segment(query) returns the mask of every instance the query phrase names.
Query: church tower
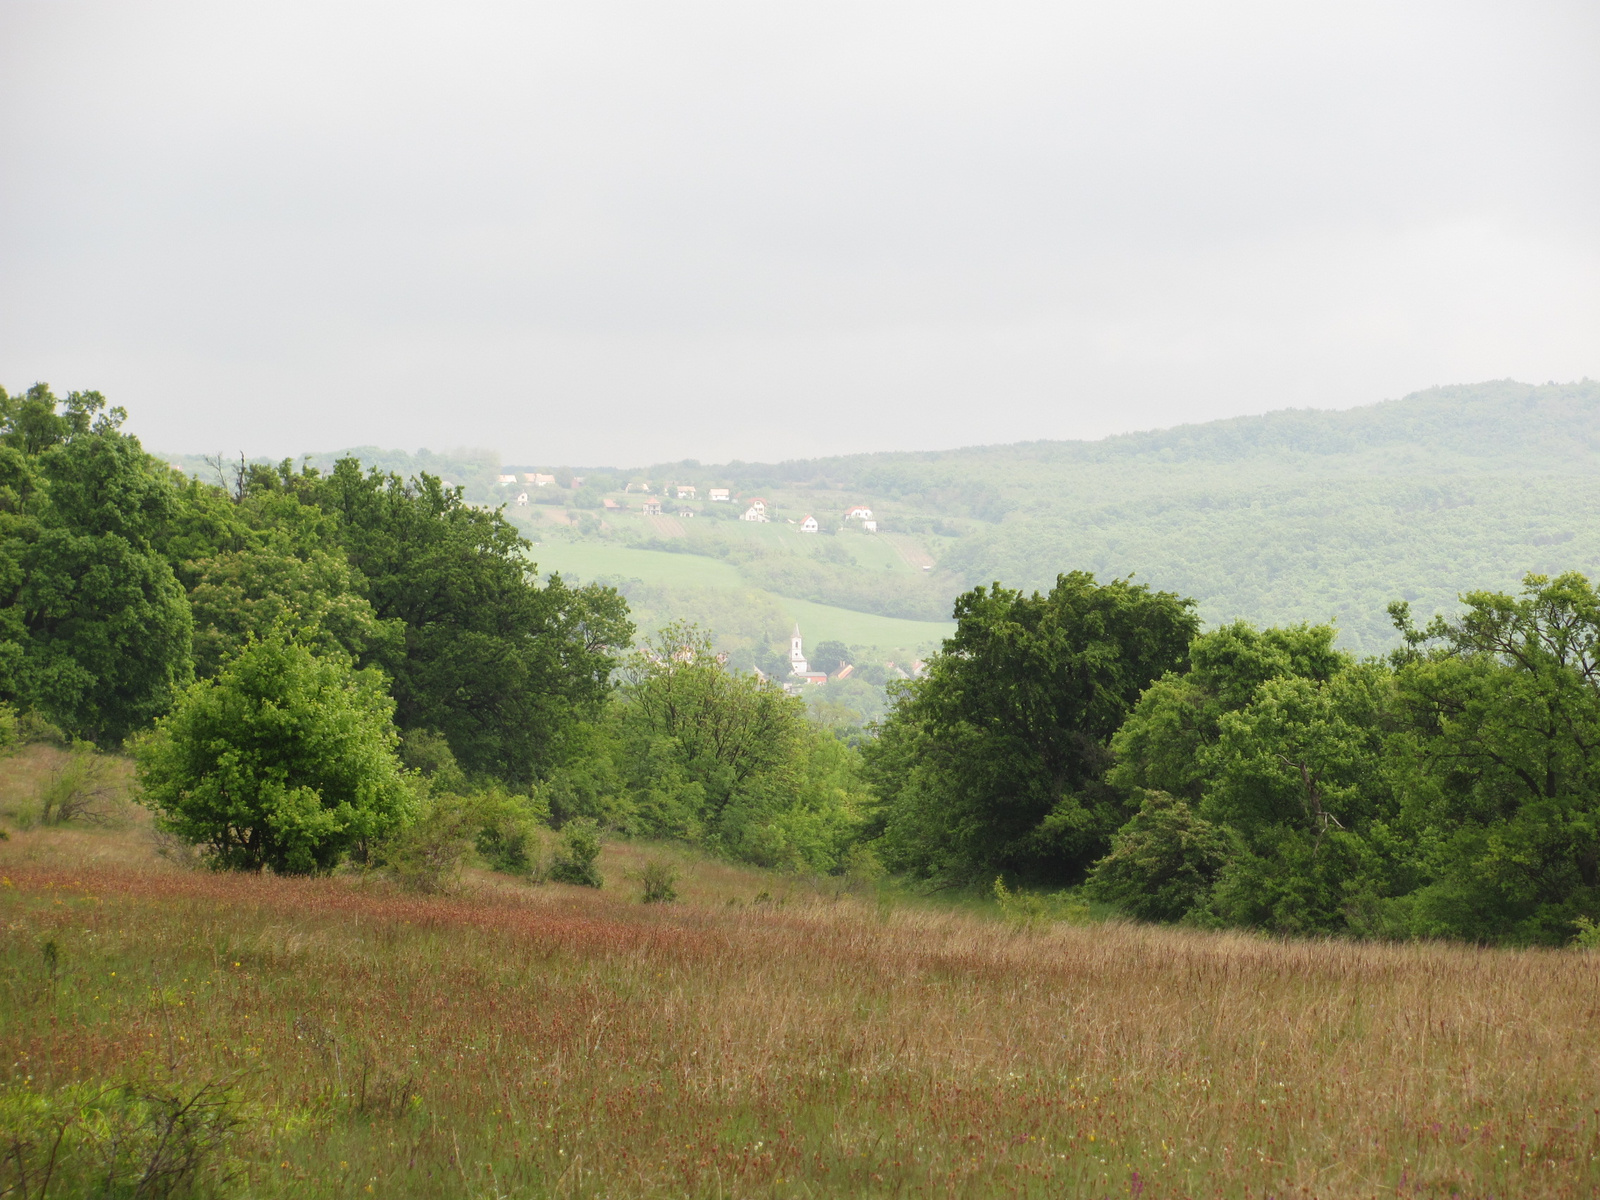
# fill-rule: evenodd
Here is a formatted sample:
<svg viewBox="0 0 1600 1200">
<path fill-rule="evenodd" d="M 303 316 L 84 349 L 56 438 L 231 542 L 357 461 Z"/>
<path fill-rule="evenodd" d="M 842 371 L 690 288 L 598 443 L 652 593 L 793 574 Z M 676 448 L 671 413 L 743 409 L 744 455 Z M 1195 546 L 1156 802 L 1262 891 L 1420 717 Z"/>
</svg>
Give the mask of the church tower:
<svg viewBox="0 0 1600 1200">
<path fill-rule="evenodd" d="M 803 675 L 808 673 L 808 665 L 803 651 L 801 631 L 797 623 L 791 636 L 791 673 L 797 675 Z"/>
</svg>

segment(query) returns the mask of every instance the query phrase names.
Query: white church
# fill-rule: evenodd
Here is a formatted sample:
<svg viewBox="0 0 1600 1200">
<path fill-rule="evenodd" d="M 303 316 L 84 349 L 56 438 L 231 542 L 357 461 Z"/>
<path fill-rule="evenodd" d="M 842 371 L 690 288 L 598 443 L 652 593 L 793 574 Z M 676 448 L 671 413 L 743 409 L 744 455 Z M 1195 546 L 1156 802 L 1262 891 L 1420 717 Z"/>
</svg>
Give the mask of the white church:
<svg viewBox="0 0 1600 1200">
<path fill-rule="evenodd" d="M 808 684 L 824 684 L 829 680 L 825 673 L 811 671 L 804 653 L 802 637 L 799 625 L 796 623 L 791 636 L 790 675 L 794 682 Z"/>
</svg>

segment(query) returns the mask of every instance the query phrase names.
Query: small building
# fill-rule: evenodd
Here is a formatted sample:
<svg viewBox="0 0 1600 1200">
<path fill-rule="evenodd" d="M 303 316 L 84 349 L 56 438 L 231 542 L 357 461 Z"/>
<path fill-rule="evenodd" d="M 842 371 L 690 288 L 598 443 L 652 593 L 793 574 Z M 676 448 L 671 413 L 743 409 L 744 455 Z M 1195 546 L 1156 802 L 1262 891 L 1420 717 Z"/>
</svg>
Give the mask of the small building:
<svg viewBox="0 0 1600 1200">
<path fill-rule="evenodd" d="M 697 497 L 697 488 L 691 485 L 678 485 L 676 488 L 676 496 L 678 500 L 693 499 Z"/>
<path fill-rule="evenodd" d="M 708 493 L 710 502 L 730 502 L 731 498 L 730 493 L 730 489 L 724 488 L 711 488 Z"/>
<path fill-rule="evenodd" d="M 856 519 L 865 521 L 869 521 L 873 519 L 873 513 L 871 509 L 863 505 L 856 505 L 847 511 L 845 515 L 845 520 Z"/>
<path fill-rule="evenodd" d="M 769 519 L 765 512 L 752 504 L 741 516 L 741 520 L 749 522 L 756 522 L 767 523 Z"/>
<path fill-rule="evenodd" d="M 766 513 L 768 507 L 767 502 L 762 498 L 758 497 L 751 500 L 749 507 L 761 513 Z"/>
<path fill-rule="evenodd" d="M 835 681 L 848 679 L 853 673 L 854 668 L 853 664 L 846 663 L 832 677 Z"/>
<path fill-rule="evenodd" d="M 612 498 L 608 497 L 602 499 L 602 509 L 610 511 L 617 511 L 621 510 L 622 506 L 619 502 Z"/>
<path fill-rule="evenodd" d="M 514 473 L 503 473 L 498 475 L 498 483 L 502 485 L 515 485 L 518 481 L 518 476 Z"/>
<path fill-rule="evenodd" d="M 528 492 L 524 491 L 516 495 L 515 503 L 519 506 L 526 506 L 529 502 Z"/>
<path fill-rule="evenodd" d="M 585 480 L 584 476 L 573 475 L 570 480 L 570 489 L 575 490 L 581 487 Z"/>
<path fill-rule="evenodd" d="M 681 518 L 692 518 L 696 516 L 696 510 L 686 505 L 679 505 L 677 511 L 677 515 Z"/>
<path fill-rule="evenodd" d="M 863 520 L 862 525 L 865 532 L 873 534 L 877 533 L 877 522 L 874 520 Z"/>
<path fill-rule="evenodd" d="M 814 516 L 806 515 L 800 523 L 799 530 L 803 533 L 815 533 L 819 532 L 819 525 Z"/>
<path fill-rule="evenodd" d="M 537 487 L 545 487 L 555 483 L 555 476 L 548 474 L 534 474 L 531 481 Z"/>
<path fill-rule="evenodd" d="M 662 506 L 659 499 L 651 498 L 644 501 L 642 505 L 642 510 L 645 516 L 660 516 L 662 513 Z"/>
</svg>

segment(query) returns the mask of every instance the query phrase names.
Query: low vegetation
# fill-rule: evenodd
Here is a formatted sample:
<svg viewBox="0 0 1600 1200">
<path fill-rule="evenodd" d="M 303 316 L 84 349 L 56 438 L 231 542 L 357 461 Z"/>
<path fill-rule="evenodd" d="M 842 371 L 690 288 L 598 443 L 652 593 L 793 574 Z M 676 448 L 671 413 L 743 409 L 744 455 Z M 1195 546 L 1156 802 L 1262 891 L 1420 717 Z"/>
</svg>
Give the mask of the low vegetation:
<svg viewBox="0 0 1600 1200">
<path fill-rule="evenodd" d="M 611 842 L 598 858 L 605 889 L 529 884 L 470 870 L 463 893 L 425 896 L 365 875 L 300 877 L 179 870 L 151 858 L 143 830 L 36 829 L 0 846 L 0 1048 L 11 1065 L 0 1101 L 0 1186 L 35 1195 L 648 1197 L 715 1196 L 1591 1196 L 1600 1185 L 1600 1096 L 1590 1064 L 1600 1049 L 1600 979 L 1589 952 L 1276 940 L 1024 912 L 1004 919 L 744 868 L 659 847 Z M 621 881 L 657 863 L 677 871 L 676 902 L 647 904 Z"/>
</svg>

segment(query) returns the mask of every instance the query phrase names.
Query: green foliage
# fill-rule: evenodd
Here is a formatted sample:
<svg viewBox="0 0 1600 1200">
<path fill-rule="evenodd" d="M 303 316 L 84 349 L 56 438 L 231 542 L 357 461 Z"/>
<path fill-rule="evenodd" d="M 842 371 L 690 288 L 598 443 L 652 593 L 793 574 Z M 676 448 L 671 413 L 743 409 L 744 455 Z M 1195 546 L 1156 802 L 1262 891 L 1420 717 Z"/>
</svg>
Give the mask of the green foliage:
<svg viewBox="0 0 1600 1200">
<path fill-rule="evenodd" d="M 968 877 L 1002 867 L 1059 879 L 1081 878 L 1125 817 L 1121 797 L 1102 780 L 1111 762 L 1109 742 L 1143 690 L 1156 678 L 1184 663 L 1197 626 L 1188 602 L 1120 579 L 1101 586 L 1083 572 L 1062 575 L 1048 596 L 982 586 L 961 597 L 956 605 L 957 631 L 931 663 L 927 677 L 905 686 L 877 742 L 866 750 L 871 778 L 885 802 L 883 849 L 890 865 L 919 874 Z"/>
<path fill-rule="evenodd" d="M 641 886 L 641 901 L 646 904 L 674 902 L 678 897 L 676 887 L 678 873 L 672 865 L 661 859 L 650 859 L 640 871 L 639 879 Z"/>
<path fill-rule="evenodd" d="M 596 822 L 589 818 L 577 818 L 567 823 L 561 830 L 559 845 L 549 867 L 548 876 L 552 881 L 601 889 L 603 881 L 596 863 L 601 847 L 599 832 Z"/>
<path fill-rule="evenodd" d="M 1192 912 L 1208 897 L 1214 882 L 1234 851 L 1223 829 L 1199 818 L 1185 800 L 1159 791 L 1146 791 L 1138 812 L 1113 836 L 1110 853 L 1094 865 L 1084 887 L 1090 898 L 1113 904 L 1135 917 L 1156 921 L 1177 921 Z"/>
<path fill-rule="evenodd" d="M 101 1086 L 74 1084 L 53 1092 L 38 1091 L 24 1083 L 0 1090 L 0 1121 L 5 1153 L 0 1159 L 0 1191 L 24 1197 L 73 1196 L 161 1200 L 214 1198 L 232 1194 L 246 1177 L 247 1165 L 233 1144 L 245 1123 L 241 1104 L 229 1087 L 209 1082 L 192 1091 L 175 1090 L 168 1084 Z"/>
<path fill-rule="evenodd" d="M 310 491 L 315 503 L 337 520 L 343 549 L 364 580 L 365 595 L 378 621 L 397 623 L 404 637 L 375 644 L 368 657 L 391 676 L 400 724 L 442 732 L 465 769 L 525 786 L 564 762 L 564 735 L 575 722 L 598 715 L 609 692 L 615 652 L 630 642 L 632 630 L 622 598 L 606 587 L 569 588 L 554 576 L 542 587 L 523 553 L 530 547 L 499 514 L 473 507 L 431 475 L 410 483 L 373 471 L 363 474 L 355 460 L 345 459 Z"/>
<path fill-rule="evenodd" d="M 59 825 L 73 822 L 104 823 L 112 817 L 121 798 L 121 789 L 113 777 L 113 762 L 88 743 L 78 743 L 49 773 L 41 786 L 38 798 L 37 819 L 43 825 Z"/>
<path fill-rule="evenodd" d="M 1418 895 L 1413 911 L 1417 932 L 1552 942 L 1566 941 L 1577 916 L 1600 917 L 1600 771 L 1591 749 L 1600 741 L 1600 597 L 1581 574 L 1528 577 L 1520 595 L 1474 592 L 1462 597 L 1467 610 L 1458 621 L 1438 622 L 1420 634 L 1396 611 L 1410 648 L 1396 656 L 1398 704 L 1405 720 L 1403 796 L 1407 822 L 1424 832 L 1434 884 Z"/>
<path fill-rule="evenodd" d="M 1011 890 L 1006 886 L 1003 875 L 995 878 L 992 888 L 992 893 L 1005 921 L 1018 930 L 1029 931 L 1058 921 L 1076 924 L 1086 923 L 1090 917 L 1090 908 L 1084 901 L 1065 891 L 1049 894 Z"/>
<path fill-rule="evenodd" d="M 253 636 L 259 638 L 278 625 L 292 631 L 299 642 L 323 652 L 344 652 L 356 660 L 397 643 L 404 635 L 397 622 L 381 623 L 360 591 L 362 585 L 340 551 L 318 548 L 296 549 L 268 543 L 217 555 L 190 565 L 196 580 L 189 593 L 195 626 L 195 668 L 200 677 L 210 677 Z"/>
<path fill-rule="evenodd" d="M 344 656 L 319 655 L 278 630 L 249 645 L 213 679 L 193 684 L 170 715 L 134 747 L 146 801 L 159 811 L 163 827 L 205 848 L 217 867 L 299 873 L 328 870 L 351 850 L 384 836 L 407 817 L 413 791 L 395 752 L 398 739 L 390 722 L 394 707 L 377 672 L 357 672 Z"/>
<path fill-rule="evenodd" d="M 863 797 L 852 752 L 808 722 L 804 702 L 755 677 L 731 674 L 712 651 L 710 641 L 691 626 L 670 626 L 631 659 L 614 717 L 616 724 L 616 771 L 627 798 L 625 824 L 637 833 L 683 838 L 761 865 L 829 871 L 859 824 Z"/>
<path fill-rule="evenodd" d="M 412 890 L 431 893 L 454 891 L 460 884 L 463 867 L 474 850 L 489 869 L 534 880 L 542 875 L 539 829 L 549 812 L 530 798 L 510 795 L 497 787 L 466 795 L 442 792 L 425 796 L 410 819 L 373 848 L 369 861 Z"/>
<path fill-rule="evenodd" d="M 176 508 L 169 478 L 120 427 L 124 414 L 95 393 L 73 393 L 62 403 L 42 384 L 15 398 L 0 390 L 0 690 L 1 698 L 35 710 L 74 733 L 113 745 L 164 712 L 191 677 L 191 618 L 183 590 L 156 544 Z"/>
<path fill-rule="evenodd" d="M 823 641 L 809 652 L 809 665 L 815 670 L 830 675 L 835 674 L 850 661 L 850 651 L 843 643 L 836 641 Z"/>
</svg>

